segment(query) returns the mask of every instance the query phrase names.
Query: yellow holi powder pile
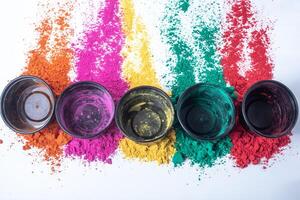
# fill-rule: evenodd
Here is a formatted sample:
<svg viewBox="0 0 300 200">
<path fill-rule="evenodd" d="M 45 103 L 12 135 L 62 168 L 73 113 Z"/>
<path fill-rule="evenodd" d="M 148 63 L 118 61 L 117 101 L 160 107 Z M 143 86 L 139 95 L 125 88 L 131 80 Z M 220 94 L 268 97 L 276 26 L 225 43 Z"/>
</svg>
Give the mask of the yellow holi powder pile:
<svg viewBox="0 0 300 200">
<path fill-rule="evenodd" d="M 162 164 L 169 163 L 171 159 L 175 152 L 174 144 L 175 142 L 175 134 L 174 130 L 171 130 L 171 131 L 167 137 L 159 141 L 159 142 L 147 144 L 138 144 L 131 140 L 127 139 L 122 139 L 120 143 L 120 147 L 126 158 L 136 158 L 143 161 L 155 161 L 159 164 Z"/>
<path fill-rule="evenodd" d="M 145 26 L 141 21 L 140 17 L 137 16 L 134 10 L 134 6 L 131 0 L 121 0 L 121 6 L 123 13 L 123 30 L 126 36 L 126 41 L 122 53 L 124 59 L 122 68 L 124 77 L 129 84 L 130 88 L 132 88 L 143 85 L 149 85 L 163 89 L 157 78 L 156 73 L 152 65 L 152 56 L 149 45 L 148 37 Z M 147 144 L 139 144 L 125 138 L 121 140 L 119 146 L 126 158 L 135 158 L 144 161 L 155 161 L 160 164 L 169 163 L 175 151 L 174 145 L 175 141 L 175 133 L 172 129 L 167 137 L 155 143 Z"/>
</svg>

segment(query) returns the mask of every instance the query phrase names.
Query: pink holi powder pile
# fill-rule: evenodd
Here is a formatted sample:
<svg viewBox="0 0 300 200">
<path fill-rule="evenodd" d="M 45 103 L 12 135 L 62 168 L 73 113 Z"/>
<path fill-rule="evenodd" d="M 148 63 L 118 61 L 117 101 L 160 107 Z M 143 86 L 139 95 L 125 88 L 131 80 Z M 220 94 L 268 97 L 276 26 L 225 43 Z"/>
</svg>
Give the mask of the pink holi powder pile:
<svg viewBox="0 0 300 200">
<path fill-rule="evenodd" d="M 65 150 L 66 155 L 71 156 L 77 156 L 89 162 L 95 161 L 98 160 L 110 164 L 112 163 L 111 156 L 115 152 L 118 147 L 118 142 L 122 137 L 122 136 L 117 128 L 114 125 L 106 131 L 106 133 L 98 138 L 94 139 L 81 139 L 73 138 L 67 146 Z"/>
<path fill-rule="evenodd" d="M 116 101 L 127 91 L 128 87 L 127 83 L 121 78 L 121 72 L 122 58 L 120 54 L 124 41 L 124 35 L 121 28 L 121 20 L 119 16 L 119 4 L 118 0 L 105 0 L 105 7 L 99 12 L 97 25 L 89 29 L 85 35 L 84 40 L 83 48 L 75 49 L 76 55 L 76 71 L 77 75 L 75 81 L 94 81 L 99 83 L 108 89 L 115 101 Z M 110 158 L 114 153 L 118 147 L 119 140 L 122 138 L 122 135 L 114 123 L 113 123 L 107 131 L 97 139 L 81 139 L 73 138 L 67 146 L 65 152 L 67 156 L 77 156 L 89 161 L 99 160 L 108 163 L 112 162 Z"/>
</svg>

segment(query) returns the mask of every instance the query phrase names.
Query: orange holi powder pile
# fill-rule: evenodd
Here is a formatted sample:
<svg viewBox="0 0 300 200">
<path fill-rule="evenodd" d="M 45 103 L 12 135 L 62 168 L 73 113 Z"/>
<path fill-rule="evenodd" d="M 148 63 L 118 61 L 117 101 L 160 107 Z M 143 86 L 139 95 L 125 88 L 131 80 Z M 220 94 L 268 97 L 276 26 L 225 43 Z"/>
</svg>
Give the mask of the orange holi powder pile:
<svg viewBox="0 0 300 200">
<path fill-rule="evenodd" d="M 70 82 L 68 75 L 71 68 L 72 56 L 73 53 L 69 47 L 69 40 L 72 35 L 72 32 L 68 23 L 70 16 L 70 6 L 67 10 L 61 9 L 55 12 L 51 9 L 49 14 L 58 15 L 54 18 L 48 17 L 42 21 L 40 25 L 36 29 L 39 35 L 37 48 L 29 52 L 28 57 L 28 63 L 24 70 L 23 75 L 32 75 L 37 76 L 45 80 L 52 88 L 55 94 L 58 95 L 67 87 Z M 20 135 L 24 140 L 25 143 L 23 149 L 28 150 L 32 148 L 40 149 L 46 161 L 50 161 L 53 171 L 55 166 L 59 166 L 61 157 L 63 154 L 63 146 L 71 140 L 71 137 L 62 132 L 56 122 L 53 122 L 41 131 L 37 133 L 29 135 Z"/>
</svg>

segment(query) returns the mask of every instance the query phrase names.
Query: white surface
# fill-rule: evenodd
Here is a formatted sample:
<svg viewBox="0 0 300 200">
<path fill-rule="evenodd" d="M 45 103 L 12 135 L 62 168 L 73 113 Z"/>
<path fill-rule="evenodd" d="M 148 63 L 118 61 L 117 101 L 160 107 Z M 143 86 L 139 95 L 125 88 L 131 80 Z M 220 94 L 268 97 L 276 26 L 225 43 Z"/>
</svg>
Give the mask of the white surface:
<svg viewBox="0 0 300 200">
<path fill-rule="evenodd" d="M 181 168 L 175 169 L 171 166 L 159 166 L 155 164 L 124 160 L 120 154 L 116 155 L 112 165 L 94 164 L 90 166 L 85 166 L 78 160 L 65 159 L 63 163 L 63 171 L 58 174 L 51 175 L 45 163 L 37 163 L 38 158 L 29 156 L 21 150 L 22 146 L 12 132 L 7 129 L 1 120 L 0 124 L 1 130 L 0 139 L 4 139 L 4 144 L 0 145 L 0 200 L 15 199 L 37 200 L 42 199 L 119 199 L 197 199 L 262 199 L 266 200 L 285 199 L 293 200 L 300 199 L 300 156 L 296 153 L 300 151 L 300 127 L 299 120 L 292 138 L 291 149 L 287 149 L 284 156 L 280 156 L 273 166 L 264 171 L 261 166 L 251 166 L 242 170 L 232 167 L 233 163 L 229 159 L 225 165 L 216 166 L 205 171 L 206 175 L 200 176 L 201 180 L 198 180 L 200 173 L 196 167 L 191 167 L 187 164 Z M 0 37 L 0 92 L 8 81 L 17 76 L 26 61 L 26 51 L 35 45 L 32 41 L 35 37 L 32 24 L 37 18 L 37 0 L 25 1 L 11 0 L 7 1 L 1 0 L 0 13 L 0 24 L 1 28 Z M 267 15 L 277 19 L 273 36 L 275 60 L 275 78 L 283 82 L 292 89 L 300 102 L 300 67 L 299 63 L 300 53 L 299 47 L 300 41 L 300 1 L 294 0 L 285 1 L 273 0 L 257 1 L 257 6 Z M 149 10 L 145 9 L 145 15 L 150 15 Z"/>
</svg>

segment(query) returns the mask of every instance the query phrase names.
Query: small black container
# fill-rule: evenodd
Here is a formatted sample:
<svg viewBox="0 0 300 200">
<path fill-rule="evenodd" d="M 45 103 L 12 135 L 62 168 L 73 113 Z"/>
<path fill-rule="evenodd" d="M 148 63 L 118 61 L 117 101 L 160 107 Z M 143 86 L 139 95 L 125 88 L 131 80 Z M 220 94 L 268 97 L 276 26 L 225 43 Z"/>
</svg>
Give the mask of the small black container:
<svg viewBox="0 0 300 200">
<path fill-rule="evenodd" d="M 4 89 L 1 96 L 1 115 L 3 120 L 7 126 L 15 132 L 22 134 L 31 134 L 36 132 L 44 128 L 51 120 L 54 113 L 55 97 L 50 86 L 46 82 L 39 78 L 34 76 L 20 76 L 10 82 Z"/>
<path fill-rule="evenodd" d="M 178 119 L 181 125 L 187 134 L 193 138 L 197 140 L 216 140 L 226 136 L 232 129 L 235 123 L 235 108 L 232 100 L 228 93 L 222 88 L 216 85 L 211 84 L 207 83 L 199 83 L 185 90 L 183 94 L 179 98 L 176 109 Z"/>
<path fill-rule="evenodd" d="M 109 126 L 113 120 L 114 117 L 115 107 L 112 97 L 105 87 L 95 82 L 87 81 L 81 81 L 83 82 L 78 82 L 71 85 L 64 90 L 58 99 L 56 103 L 55 111 L 56 119 L 61 128 L 67 133 L 74 137 L 85 139 L 92 138 L 96 137 L 102 134 Z"/>
<path fill-rule="evenodd" d="M 289 88 L 283 84 L 277 81 L 271 80 L 264 80 L 256 83 L 250 87 L 244 96 L 242 104 L 242 115 L 244 123 L 249 130 L 261 136 L 272 138 L 276 138 L 290 133 L 297 121 L 298 115 L 298 105 L 295 97 Z"/>
<path fill-rule="evenodd" d="M 171 101 L 169 97 L 166 93 L 159 89 L 151 86 L 142 86 L 131 89 L 127 92 L 121 99 L 117 106 L 115 118 L 118 127 L 123 133 L 127 137 L 135 142 L 144 143 L 157 141 L 167 135 L 168 131 L 171 127 L 173 123 L 174 117 L 174 109 Z"/>
</svg>

